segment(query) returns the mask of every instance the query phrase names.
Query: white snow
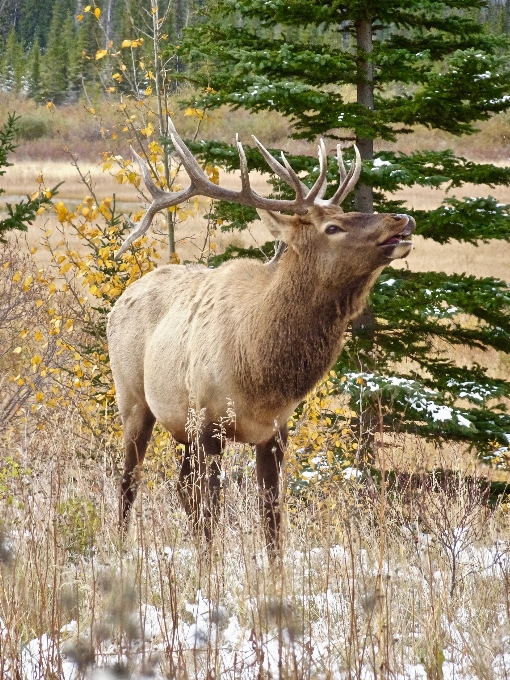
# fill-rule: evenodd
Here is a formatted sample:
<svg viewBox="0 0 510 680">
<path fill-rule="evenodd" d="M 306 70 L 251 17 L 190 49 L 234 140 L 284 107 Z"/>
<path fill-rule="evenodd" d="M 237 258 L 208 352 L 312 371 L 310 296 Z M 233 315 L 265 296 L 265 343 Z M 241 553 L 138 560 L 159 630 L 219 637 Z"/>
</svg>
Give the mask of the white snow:
<svg viewBox="0 0 510 680">
<path fill-rule="evenodd" d="M 372 170 L 385 166 L 391 165 L 391 162 L 389 161 L 384 160 L 380 158 L 375 158 L 373 161 L 373 165 Z"/>
</svg>

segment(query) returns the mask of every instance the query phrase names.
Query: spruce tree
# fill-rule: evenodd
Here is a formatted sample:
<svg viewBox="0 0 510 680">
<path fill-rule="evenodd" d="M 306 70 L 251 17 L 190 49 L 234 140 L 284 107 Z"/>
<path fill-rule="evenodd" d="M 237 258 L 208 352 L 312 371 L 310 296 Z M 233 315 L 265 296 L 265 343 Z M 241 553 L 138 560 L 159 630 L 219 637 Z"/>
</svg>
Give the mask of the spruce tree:
<svg viewBox="0 0 510 680">
<path fill-rule="evenodd" d="M 9 35 L 5 49 L 0 64 L 0 89 L 17 93 L 21 90 L 24 84 L 25 60 L 25 56 L 22 46 L 18 40 L 14 29 L 12 29 Z"/>
<path fill-rule="evenodd" d="M 41 206 L 50 204 L 53 197 L 56 194 L 59 184 L 50 191 L 46 192 L 40 192 L 16 204 L 6 204 L 6 208 L 7 216 L 0 219 L 0 243 L 5 243 L 5 237 L 8 231 L 15 230 L 27 231 L 27 224 L 32 224 L 36 217 L 37 212 Z M 17 123 L 19 118 L 12 114 L 8 114 L 8 118 L 4 125 L 0 127 L 0 178 L 5 174 L 6 168 L 13 165 L 8 159 L 9 154 L 13 152 L 17 147 L 16 138 L 18 130 Z M 4 193 L 4 190 L 0 188 L 0 195 Z"/>
<path fill-rule="evenodd" d="M 28 56 L 27 78 L 28 88 L 28 96 L 36 101 L 40 101 L 41 97 L 41 52 L 38 38 L 36 37 L 33 45 Z"/>
<path fill-rule="evenodd" d="M 66 17 L 61 0 L 58 0 L 54 5 L 51 23 L 48 38 L 47 48 L 42 61 L 41 76 L 41 90 L 44 97 L 56 103 L 60 103 L 64 101 L 68 92 L 69 78 L 69 71 L 68 48 L 64 33 L 64 26 Z"/>
<path fill-rule="evenodd" d="M 55 4 L 54 0 L 24 0 L 21 9 L 21 14 L 17 30 L 18 36 L 26 48 L 32 46 L 36 38 L 43 49 L 47 46 L 47 41 L 53 12 L 53 8 Z"/>
<path fill-rule="evenodd" d="M 508 45 L 502 37 L 488 36 L 474 18 L 484 5 L 483 0 L 380 0 L 376 3 L 369 0 L 226 0 L 208 5 L 179 47 L 189 65 L 189 80 L 208 91 L 192 105 L 213 108 L 224 105 L 254 111 L 276 110 L 288 118 L 291 137 L 311 140 L 324 135 L 331 150 L 333 140 L 355 140 L 365 162 L 356 195 L 344 204 L 345 211 L 407 212 L 416 218 L 419 234 L 440 243 L 510 240 L 509 208 L 490 196 L 463 198 L 462 184 L 510 185 L 510 169 L 470 162 L 447 151 L 432 150 L 409 153 L 384 151 L 374 154 L 374 140 L 392 141 L 418 124 L 458 135 L 474 133 L 474 123 L 510 108 Z M 504 452 L 510 438 L 510 417 L 502 400 L 510 398 L 510 382 L 492 377 L 478 364 L 463 365 L 446 353 L 445 347 L 473 347 L 510 353 L 510 291 L 505 281 L 435 272 L 421 273 L 388 267 L 379 278 L 364 318 L 358 322 L 337 364 L 336 390 L 348 394 L 360 418 L 382 406 L 384 425 L 391 430 L 409 432 L 437 440 L 459 440 L 469 444 L 488 460 Z M 412 185 L 455 189 L 437 210 L 416 210 L 386 195 Z M 190 146 L 204 161 L 232 170 L 239 168 L 235 148 L 215 141 Z M 244 228 L 255 213 L 219 203 L 212 214 L 223 222 L 222 229 Z M 307 184 L 313 182 L 318 172 L 316 156 L 289 156 L 289 160 Z M 246 148 L 250 167 L 267 173 L 267 166 L 255 149 Z M 257 255 L 259 251 L 229 248 L 226 255 Z M 330 158 L 331 191 L 336 173 L 334 158 Z M 281 194 L 289 190 L 274 179 L 275 190 Z"/>
</svg>

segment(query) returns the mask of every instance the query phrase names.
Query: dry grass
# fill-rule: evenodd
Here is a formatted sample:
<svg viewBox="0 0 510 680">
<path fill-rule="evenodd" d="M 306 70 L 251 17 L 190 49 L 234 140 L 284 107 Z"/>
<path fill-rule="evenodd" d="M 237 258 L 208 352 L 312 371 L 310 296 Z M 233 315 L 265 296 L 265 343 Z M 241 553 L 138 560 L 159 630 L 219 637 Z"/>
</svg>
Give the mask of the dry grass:
<svg viewBox="0 0 510 680">
<path fill-rule="evenodd" d="M 27 133 L 22 132 L 21 141 L 17 154 L 18 160 L 66 160 L 66 153 L 63 149 L 67 147 L 76 152 L 82 161 L 95 161 L 107 146 L 101 130 L 109 130 L 119 119 L 116 101 L 102 98 L 93 94 L 90 100 L 84 98 L 75 104 L 48 110 L 44 104 L 37 104 L 27 99 L 18 99 L 4 92 L 0 106 L 0 124 L 6 120 L 8 111 L 14 111 L 22 117 L 20 123 Z M 476 125 L 478 132 L 470 136 L 457 137 L 448 133 L 417 126 L 411 134 L 398 135 L 395 143 L 382 142 L 377 144 L 377 150 L 398 150 L 409 153 L 415 150 L 432 149 L 439 150 L 452 149 L 454 153 L 474 161 L 507 163 L 510 153 L 510 114 L 506 111 Z M 202 138 L 232 142 L 235 131 L 247 142 L 254 133 L 268 147 L 284 148 L 291 153 L 315 153 L 316 141 L 289 140 L 289 123 L 283 116 L 273 111 L 250 113 L 240 110 L 232 113 L 226 106 L 210 113 L 210 120 L 204 120 L 200 133 Z M 192 135 L 195 129 L 196 119 L 184 116 L 179 102 L 193 96 L 185 91 L 172 100 L 173 117 L 183 136 Z M 118 152 L 127 155 L 128 147 L 119 137 L 117 144 Z M 91 104 L 96 112 L 93 116 L 89 111 Z"/>
<path fill-rule="evenodd" d="M 6 680 L 54 678 L 216 678 L 229 679 L 424 678 L 505 679 L 510 659 L 510 529 L 507 509 L 487 510 L 483 493 L 464 474 L 436 486 L 379 490 L 367 484 L 339 483 L 324 500 L 319 488 L 309 492 L 306 502 L 287 497 L 282 564 L 271 568 L 266 559 L 256 507 L 252 454 L 247 447 L 232 446 L 226 451 L 222 515 L 210 554 L 190 533 L 175 492 L 175 449 L 165 451 L 166 467 L 150 461 L 127 540 L 120 547 L 117 528 L 118 451 L 96 446 L 84 449 L 71 414 L 62 414 L 28 442 L 19 437 L 3 443 L 0 471 L 0 510 L 3 521 L 0 551 L 0 676 Z M 98 676 L 97 666 L 111 669 Z"/>
</svg>

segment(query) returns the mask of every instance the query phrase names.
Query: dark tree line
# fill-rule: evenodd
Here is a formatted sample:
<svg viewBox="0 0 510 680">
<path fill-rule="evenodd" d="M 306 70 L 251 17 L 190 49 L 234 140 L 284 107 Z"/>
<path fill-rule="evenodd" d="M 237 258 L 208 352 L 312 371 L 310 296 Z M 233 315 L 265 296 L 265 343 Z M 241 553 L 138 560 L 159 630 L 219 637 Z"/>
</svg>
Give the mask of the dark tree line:
<svg viewBox="0 0 510 680">
<path fill-rule="evenodd" d="M 134 39 L 142 33 L 151 11 L 150 0 L 102 0 L 90 5 L 79 0 L 6 0 L 0 6 L 0 91 L 22 92 L 36 100 L 50 100 L 58 104 L 75 99 L 81 91 L 83 83 L 92 82 L 98 79 L 98 69 L 94 68 L 95 55 L 98 50 L 110 47 L 118 47 L 123 39 Z M 170 42 L 177 40 L 188 22 L 193 0 L 177 0 L 170 3 L 170 8 L 165 17 L 164 29 Z M 100 10 L 99 18 L 93 13 L 96 9 Z"/>
</svg>

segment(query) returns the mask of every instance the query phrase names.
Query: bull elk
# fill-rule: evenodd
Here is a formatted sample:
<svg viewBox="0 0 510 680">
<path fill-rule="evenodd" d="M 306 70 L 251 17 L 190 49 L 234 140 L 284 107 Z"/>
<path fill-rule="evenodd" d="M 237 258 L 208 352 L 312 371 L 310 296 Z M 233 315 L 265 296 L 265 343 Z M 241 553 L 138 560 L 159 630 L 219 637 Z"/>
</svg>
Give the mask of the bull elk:
<svg viewBox="0 0 510 680">
<path fill-rule="evenodd" d="M 221 422 L 224 436 L 255 446 L 256 473 L 268 547 L 274 550 L 279 544 L 279 476 L 287 435 L 287 421 L 297 405 L 336 361 L 349 321 L 360 312 L 379 273 L 391 260 L 409 255 L 413 245 L 407 238 L 415 230 L 415 220 L 404 214 L 343 213 L 340 204 L 360 178 L 361 162 L 358 150 L 347 174 L 339 147 L 337 151 L 340 185 L 332 197 L 326 201 L 327 156 L 322 139 L 318 148 L 319 176 L 312 189 L 303 184 L 282 153 L 281 164 L 254 138 L 269 167 L 296 192 L 293 201 L 264 198 L 251 188 L 245 154 L 238 139 L 242 187 L 240 191 L 226 190 L 209 181 L 170 121 L 172 143 L 191 181 L 189 188 L 169 194 L 156 186 L 145 162 L 136 154 L 145 183 L 153 199 L 141 223 L 135 226 L 117 256 L 148 229 L 156 212 L 200 195 L 252 206 L 280 245 L 276 256 L 268 263 L 245 259 L 228 261 L 215 269 L 170 265 L 159 267 L 129 287 L 116 304 L 108 319 L 108 342 L 118 404 L 123 423 L 126 452 L 120 503 L 121 521 L 124 527 L 140 481 L 140 471 L 156 419 L 185 447 L 177 490 L 192 524 L 211 537 L 218 509 L 223 438 L 217 435 Z M 196 442 L 190 441 L 186 426 L 190 405 L 202 413 L 202 424 Z M 224 421 L 228 404 L 234 405 L 235 421 Z"/>
</svg>

